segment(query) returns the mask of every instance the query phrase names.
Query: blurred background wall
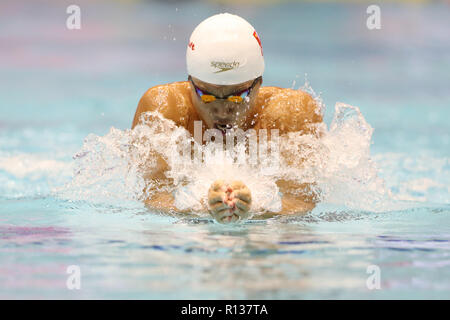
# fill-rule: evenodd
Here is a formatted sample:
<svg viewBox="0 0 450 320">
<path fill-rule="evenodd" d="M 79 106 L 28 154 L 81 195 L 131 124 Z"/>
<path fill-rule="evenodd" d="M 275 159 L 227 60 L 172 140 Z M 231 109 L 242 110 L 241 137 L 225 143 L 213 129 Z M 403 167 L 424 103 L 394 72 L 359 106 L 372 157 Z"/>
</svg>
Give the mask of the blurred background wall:
<svg viewBox="0 0 450 320">
<path fill-rule="evenodd" d="M 84 134 L 91 133 L 104 134 L 111 125 L 122 129 L 130 127 L 136 106 L 141 95 L 152 85 L 186 79 L 185 51 L 190 34 L 196 25 L 209 16 L 221 12 L 230 12 L 244 17 L 255 27 L 261 37 L 266 63 L 264 85 L 299 88 L 305 81 L 305 73 L 313 89 L 322 95 L 327 107 L 326 120 L 330 121 L 336 100 L 359 106 L 368 120 L 378 131 L 391 130 L 391 135 L 375 136 L 386 146 L 401 149 L 404 142 L 419 143 L 424 132 L 429 137 L 425 143 L 427 148 L 435 143 L 448 145 L 449 128 L 445 118 L 449 119 L 450 47 L 449 1 L 288 1 L 89 1 L 85 0 L 31 1 L 0 1 L 0 129 L 21 126 L 60 127 L 62 131 L 71 129 Z M 67 6 L 77 4 L 81 10 L 81 30 L 70 30 L 66 28 Z M 368 15 L 366 11 L 369 4 L 377 4 L 381 10 L 381 30 L 369 30 L 366 25 Z M 417 126 L 418 137 L 403 136 L 404 129 Z M 385 119 L 395 119 L 398 126 L 386 125 Z M 440 137 L 436 143 L 433 136 Z M 394 134 L 399 139 L 390 139 Z"/>
</svg>

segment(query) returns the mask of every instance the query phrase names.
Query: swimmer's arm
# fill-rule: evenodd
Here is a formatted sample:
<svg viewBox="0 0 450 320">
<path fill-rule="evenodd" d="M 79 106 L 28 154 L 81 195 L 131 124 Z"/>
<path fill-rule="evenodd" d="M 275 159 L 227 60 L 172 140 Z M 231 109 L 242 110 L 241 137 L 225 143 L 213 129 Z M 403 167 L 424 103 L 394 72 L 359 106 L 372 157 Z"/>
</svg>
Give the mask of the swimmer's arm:
<svg viewBox="0 0 450 320">
<path fill-rule="evenodd" d="M 311 184 L 299 184 L 292 181 L 278 180 L 277 184 L 282 195 L 282 210 L 276 214 L 299 214 L 306 213 L 314 209 L 317 201 L 317 197 L 310 190 Z"/>
<path fill-rule="evenodd" d="M 197 210 L 190 209 L 186 210 L 182 210 L 178 209 L 175 205 L 175 201 L 174 197 L 171 193 L 167 192 L 157 192 L 143 202 L 152 209 L 158 210 L 158 211 L 166 213 L 186 213 L 184 214 L 199 212 L 203 213 L 209 211 L 209 208 L 202 201 L 202 209 L 197 211 Z"/>
<path fill-rule="evenodd" d="M 265 211 L 257 215 L 258 218 L 269 218 L 280 215 L 298 215 L 305 214 L 311 211 L 315 208 L 315 203 L 310 202 L 306 202 L 295 196 L 289 194 L 285 194 L 282 198 L 282 208 L 280 211 L 276 212 L 269 211 Z"/>
<path fill-rule="evenodd" d="M 149 162 L 153 160 L 157 161 L 153 167 L 146 165 L 139 167 L 143 172 L 143 176 L 146 183 L 146 186 L 143 191 L 145 195 L 149 195 L 144 198 L 144 203 L 152 208 L 165 212 L 169 212 L 175 210 L 173 194 L 166 192 L 151 190 L 152 181 L 157 183 L 155 184 L 166 184 L 169 182 L 165 174 L 169 167 L 167 163 L 161 155 L 156 153 L 151 155 L 152 159 L 148 159 Z M 141 98 L 138 104 L 132 124 L 132 129 L 134 129 L 137 125 L 142 124 L 141 117 L 144 112 L 156 111 L 160 112 L 167 108 L 167 105 L 160 102 L 168 101 L 168 91 L 161 86 L 156 86 L 147 90 Z"/>
<path fill-rule="evenodd" d="M 314 99 L 308 94 L 300 90 L 296 90 L 299 95 L 291 100 L 291 107 L 300 104 L 302 108 L 293 108 L 292 113 L 294 115 L 291 119 L 296 120 L 297 126 L 290 126 L 287 132 L 295 132 L 299 131 L 303 134 L 311 134 L 320 137 L 322 132 L 320 124 L 322 124 L 323 120 L 319 107 Z M 282 200 L 282 210 L 279 214 L 285 214 L 306 213 L 313 210 L 318 201 L 317 196 L 312 190 L 312 184 L 300 184 L 296 182 L 283 180 L 282 179 L 277 181 L 278 186 L 283 195 Z"/>
<path fill-rule="evenodd" d="M 144 196 L 145 194 L 144 203 L 148 206 L 162 212 L 169 212 L 177 210 L 174 204 L 174 199 L 172 194 L 166 191 L 157 191 L 155 186 L 168 185 L 172 183 L 166 176 L 165 173 L 168 168 L 166 161 L 158 154 L 152 156 L 156 159 L 156 165 L 151 167 L 144 164 L 140 169 L 143 173 L 143 177 L 146 185 L 143 191 Z"/>
<path fill-rule="evenodd" d="M 153 87 L 147 90 L 141 98 L 138 104 L 131 127 L 133 129 L 138 125 L 151 123 L 153 117 L 142 117 L 145 112 L 158 112 L 166 119 L 174 121 L 173 116 L 174 102 L 176 93 L 173 88 L 169 85 L 161 85 Z M 146 166 L 139 168 L 144 171 L 144 178 L 147 180 L 154 180 L 163 181 L 167 179 L 164 172 L 170 169 L 164 158 L 159 153 L 155 152 L 149 155 L 149 158 L 144 161 L 152 162 L 156 161 L 156 165 L 152 167 Z M 145 139 L 151 138 L 147 136 L 136 136 L 132 144 L 145 144 Z"/>
<path fill-rule="evenodd" d="M 318 201 L 317 196 L 312 190 L 313 184 L 300 184 L 294 181 L 278 180 L 277 184 L 283 195 L 282 202 L 282 210 L 279 214 L 285 214 L 306 213 L 312 211 Z M 320 137 L 322 133 L 322 129 L 323 117 L 315 100 L 308 94 L 297 89 L 298 97 L 292 99 L 291 106 L 295 106 L 300 101 L 301 106 L 300 111 L 292 110 L 294 115 L 293 119 L 297 120 L 298 126 L 291 126 L 287 132 L 294 132 L 299 131 L 303 134 L 311 134 Z"/>
<path fill-rule="evenodd" d="M 261 116 L 260 127 L 269 129 L 273 128 L 279 130 L 280 136 L 293 132 L 300 132 L 303 134 L 312 134 L 318 137 L 322 134 L 322 127 L 323 119 L 319 107 L 313 98 L 307 93 L 300 90 L 285 89 L 270 100 L 265 107 Z M 268 214 L 291 214 L 306 213 L 314 209 L 317 199 L 311 191 L 312 184 L 301 184 L 291 181 L 281 179 L 276 182 L 282 195 L 282 211 Z M 286 157 L 291 157 L 294 159 L 284 158 L 289 163 L 298 163 L 297 155 L 282 155 Z"/>
</svg>

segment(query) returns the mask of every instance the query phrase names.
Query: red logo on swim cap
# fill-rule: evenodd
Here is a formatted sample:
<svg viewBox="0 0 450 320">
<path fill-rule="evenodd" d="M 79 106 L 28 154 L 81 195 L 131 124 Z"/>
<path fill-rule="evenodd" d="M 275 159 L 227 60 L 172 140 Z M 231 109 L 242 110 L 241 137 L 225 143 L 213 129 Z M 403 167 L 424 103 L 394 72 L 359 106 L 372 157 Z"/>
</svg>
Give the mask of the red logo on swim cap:
<svg viewBox="0 0 450 320">
<path fill-rule="evenodd" d="M 259 37 L 256 31 L 254 31 L 253 35 L 257 41 L 261 49 L 261 53 L 263 56 L 263 52 L 261 42 Z"/>
<path fill-rule="evenodd" d="M 190 50 L 194 50 L 195 46 L 193 42 L 190 42 L 188 46 L 192 49 Z"/>
</svg>

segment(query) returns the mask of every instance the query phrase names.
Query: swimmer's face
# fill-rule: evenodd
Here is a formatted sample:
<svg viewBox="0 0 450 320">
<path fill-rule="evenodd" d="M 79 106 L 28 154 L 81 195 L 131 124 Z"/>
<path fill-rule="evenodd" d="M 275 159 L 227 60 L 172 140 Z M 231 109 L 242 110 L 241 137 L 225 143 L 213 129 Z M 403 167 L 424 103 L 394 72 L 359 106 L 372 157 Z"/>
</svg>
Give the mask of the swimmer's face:
<svg viewBox="0 0 450 320">
<path fill-rule="evenodd" d="M 225 132 L 225 130 L 233 128 L 244 128 L 247 121 L 252 114 L 255 104 L 257 95 L 262 82 L 262 77 L 242 83 L 234 85 L 215 85 L 204 82 L 194 77 L 191 77 L 190 85 L 191 87 L 191 96 L 194 106 L 208 128 L 215 128 Z M 218 98 L 225 98 L 235 94 L 238 95 L 247 89 L 251 88 L 248 96 L 244 98 L 242 102 L 234 102 L 227 99 L 219 99 L 209 102 L 204 102 L 195 89 L 194 85 L 204 93 L 212 95 Z"/>
</svg>

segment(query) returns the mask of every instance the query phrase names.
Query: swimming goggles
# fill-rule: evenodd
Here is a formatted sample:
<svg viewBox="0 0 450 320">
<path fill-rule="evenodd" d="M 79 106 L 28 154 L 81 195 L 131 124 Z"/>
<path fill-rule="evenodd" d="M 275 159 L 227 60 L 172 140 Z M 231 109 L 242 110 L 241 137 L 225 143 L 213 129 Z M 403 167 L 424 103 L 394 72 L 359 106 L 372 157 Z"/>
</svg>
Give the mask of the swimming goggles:
<svg viewBox="0 0 450 320">
<path fill-rule="evenodd" d="M 188 79 L 192 84 L 196 92 L 196 93 L 203 102 L 206 103 L 212 102 L 216 100 L 226 100 L 230 101 L 234 103 L 241 103 L 250 95 L 251 91 L 257 82 L 261 77 L 259 77 L 255 79 L 250 87 L 244 90 L 239 91 L 227 96 L 223 98 L 218 97 L 197 87 L 190 76 L 189 75 Z"/>
</svg>

